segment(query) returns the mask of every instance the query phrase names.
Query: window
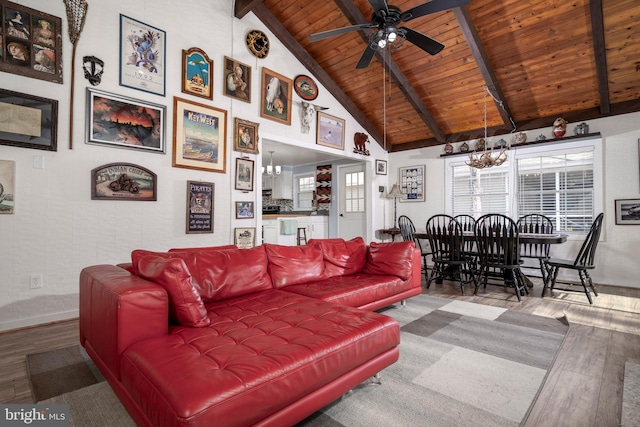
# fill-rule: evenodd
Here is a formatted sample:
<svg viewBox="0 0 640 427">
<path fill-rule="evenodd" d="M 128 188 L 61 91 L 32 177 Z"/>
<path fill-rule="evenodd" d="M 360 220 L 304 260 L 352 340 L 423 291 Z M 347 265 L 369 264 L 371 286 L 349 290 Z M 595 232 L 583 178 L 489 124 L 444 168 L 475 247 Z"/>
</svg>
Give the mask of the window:
<svg viewBox="0 0 640 427">
<path fill-rule="evenodd" d="M 509 152 L 509 160 L 500 166 L 486 169 L 473 169 L 466 164 L 467 157 L 450 157 L 445 160 L 446 180 L 446 211 L 454 215 L 469 214 L 477 218 L 488 213 L 503 213 L 514 219 L 532 213 L 541 213 L 552 219 L 556 230 L 572 234 L 586 234 L 595 216 L 602 211 L 602 150 L 600 138 L 570 142 L 556 142 L 542 145 L 512 148 Z"/>
<path fill-rule="evenodd" d="M 365 194 L 364 171 L 359 172 L 349 173 L 345 173 L 345 204 L 346 212 L 352 213 L 355 212 L 365 212 Z"/>
<path fill-rule="evenodd" d="M 315 190 L 315 176 L 312 172 L 311 174 L 300 175 L 296 175 L 294 179 L 295 184 L 294 191 L 295 189 L 294 200 L 295 208 L 302 210 L 310 210 L 312 207 L 312 203 Z"/>
</svg>

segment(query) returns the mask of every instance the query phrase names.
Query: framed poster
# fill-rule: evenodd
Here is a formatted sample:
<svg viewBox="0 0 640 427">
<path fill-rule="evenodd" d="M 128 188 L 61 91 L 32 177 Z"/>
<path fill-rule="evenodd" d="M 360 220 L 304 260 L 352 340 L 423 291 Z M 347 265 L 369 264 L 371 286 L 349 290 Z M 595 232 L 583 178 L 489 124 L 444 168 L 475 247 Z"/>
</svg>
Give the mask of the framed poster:
<svg viewBox="0 0 640 427">
<path fill-rule="evenodd" d="M 227 112 L 224 110 L 174 97 L 174 132 L 173 155 L 173 166 L 178 167 L 224 173 L 226 172 L 226 130 Z"/>
<path fill-rule="evenodd" d="M 376 174 L 379 175 L 387 175 L 387 161 L 383 160 L 378 160 L 377 158 L 375 162 Z"/>
<path fill-rule="evenodd" d="M 19 147 L 53 151 L 57 151 L 57 135 L 58 101 L 1 89 L 0 90 L 0 144 Z"/>
<path fill-rule="evenodd" d="M 618 225 L 640 225 L 640 199 L 619 199 L 615 201 L 616 223 Z"/>
<path fill-rule="evenodd" d="M 149 103 L 134 99 L 87 88 L 86 123 L 86 143 L 139 150 L 164 154 L 166 149 L 165 134 L 165 123 L 166 107 L 162 105 Z"/>
<path fill-rule="evenodd" d="M 166 61 L 166 32 L 121 14 L 120 19 L 120 85 L 164 96 L 166 79 L 165 73 Z"/>
<path fill-rule="evenodd" d="M 234 228 L 234 243 L 238 248 L 243 249 L 249 249 L 255 247 L 255 227 L 250 227 L 246 228 Z"/>
<path fill-rule="evenodd" d="M 236 151 L 255 154 L 258 154 L 258 130 L 259 124 L 238 118 L 234 118 L 234 142 L 233 149 Z"/>
<path fill-rule="evenodd" d="M 254 161 L 244 158 L 236 158 L 236 164 L 235 187 L 236 190 L 249 191 L 253 191 L 254 171 Z"/>
<path fill-rule="evenodd" d="M 262 70 L 262 82 L 260 116 L 287 125 L 291 125 L 292 89 L 292 81 L 282 75 L 263 67 Z"/>
<path fill-rule="evenodd" d="M 188 94 L 213 100 L 213 62 L 203 50 L 194 47 L 187 50 L 182 50 L 182 92 Z"/>
<path fill-rule="evenodd" d="M 236 219 L 250 219 L 254 218 L 254 201 L 236 201 L 235 204 L 236 215 Z"/>
<path fill-rule="evenodd" d="M 0 30 L 0 71 L 11 73 L 56 83 L 63 83 L 62 54 L 62 23 L 60 18 L 46 13 L 4 0 L 0 0 L 0 17 L 1 21 Z"/>
<path fill-rule="evenodd" d="M 345 127 L 345 120 L 330 115 L 320 111 L 317 111 L 317 127 L 316 144 L 341 150 L 344 150 Z"/>
<path fill-rule="evenodd" d="M 15 161 L 9 160 L 0 160 L 0 214 L 14 214 L 15 183 Z"/>
<path fill-rule="evenodd" d="M 402 193 L 401 202 L 414 202 L 425 201 L 425 196 L 424 192 L 425 184 L 424 180 L 425 178 L 425 165 L 418 165 L 420 166 L 400 167 L 399 170 L 399 177 L 400 189 Z"/>
<path fill-rule="evenodd" d="M 110 163 L 91 170 L 91 200 L 119 200 L 142 201 L 156 201 L 157 197 L 157 178 L 155 173 L 139 165 L 128 163 Z"/>
<path fill-rule="evenodd" d="M 187 181 L 187 209 L 186 234 L 193 234 L 213 233 L 214 225 L 213 221 L 215 188 L 215 183 L 196 181 Z"/>
<path fill-rule="evenodd" d="M 246 102 L 251 102 L 252 72 L 251 67 L 233 59 L 225 56 L 224 59 L 224 72 L 223 95 L 231 97 Z"/>
</svg>

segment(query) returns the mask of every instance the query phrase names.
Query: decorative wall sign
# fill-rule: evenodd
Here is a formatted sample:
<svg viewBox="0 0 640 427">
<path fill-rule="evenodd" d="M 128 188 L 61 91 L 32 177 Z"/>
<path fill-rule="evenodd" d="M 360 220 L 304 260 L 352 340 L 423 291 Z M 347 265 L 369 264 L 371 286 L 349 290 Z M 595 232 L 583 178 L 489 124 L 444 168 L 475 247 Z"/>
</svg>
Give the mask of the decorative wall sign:
<svg viewBox="0 0 640 427">
<path fill-rule="evenodd" d="M 310 77 L 305 75 L 297 75 L 294 80 L 294 90 L 303 100 L 307 101 L 311 101 L 316 99 L 318 95 L 318 87 L 314 80 Z"/>
<path fill-rule="evenodd" d="M 618 225 L 640 225 L 640 199 L 619 199 L 615 201 L 616 223 Z"/>
<path fill-rule="evenodd" d="M 226 155 L 226 123 L 227 111 L 174 97 L 174 133 L 173 156 L 173 166 L 178 167 L 225 173 L 226 169 L 225 159 Z"/>
<path fill-rule="evenodd" d="M 166 41 L 166 32 L 121 14 L 120 19 L 120 85 L 165 96 Z"/>
<path fill-rule="evenodd" d="M 399 168 L 399 177 L 400 189 L 402 193 L 401 202 L 408 202 L 425 201 L 425 196 L 424 192 L 425 186 L 425 166 L 423 165 L 416 166 L 404 167 Z"/>
<path fill-rule="evenodd" d="M 270 47 L 268 36 L 263 32 L 259 30 L 252 30 L 247 33 L 245 38 L 245 42 L 249 50 L 252 54 L 258 58 L 264 58 L 268 55 Z"/>
<path fill-rule="evenodd" d="M 224 72 L 223 95 L 231 97 L 246 102 L 251 102 L 252 72 L 251 67 L 233 59 L 225 56 L 224 59 Z"/>
<path fill-rule="evenodd" d="M 254 201 L 235 201 L 236 215 L 236 219 L 250 219 L 254 218 Z"/>
<path fill-rule="evenodd" d="M 182 92 L 188 94 L 213 100 L 213 62 L 203 50 L 194 47 L 187 50 L 182 50 Z"/>
<path fill-rule="evenodd" d="M 58 101 L 6 90 L 0 88 L 0 144 L 28 148 L 52 151 L 57 151 L 57 135 Z"/>
<path fill-rule="evenodd" d="M 213 233 L 214 228 L 213 217 L 214 210 L 215 184 L 209 182 L 191 181 L 187 181 L 187 209 L 186 234 L 193 234 Z"/>
<path fill-rule="evenodd" d="M 236 158 L 235 189 L 245 191 L 253 191 L 254 185 L 253 183 L 254 179 L 254 161 L 249 159 L 241 158 Z"/>
<path fill-rule="evenodd" d="M 15 161 L 5 160 L 0 160 L 0 214 L 14 214 L 15 183 Z"/>
<path fill-rule="evenodd" d="M 255 247 L 255 238 L 256 240 L 255 231 L 256 231 L 255 227 L 251 227 L 247 228 L 234 228 L 234 243 L 238 248 L 243 249 L 249 249 Z"/>
<path fill-rule="evenodd" d="M 317 127 L 316 144 L 341 150 L 344 150 L 345 120 L 330 115 L 319 111 L 317 114 Z"/>
<path fill-rule="evenodd" d="M 0 0 L 0 17 L 1 21 L 0 32 L 0 71 L 6 72 L 57 83 L 63 83 L 62 56 L 62 28 L 61 19 L 55 16 L 8 1 Z"/>
<path fill-rule="evenodd" d="M 367 156 L 371 155 L 368 149 L 366 149 L 366 144 L 370 142 L 368 137 L 365 133 L 359 132 L 354 133 L 354 148 L 353 152 L 357 154 L 361 154 Z"/>
<path fill-rule="evenodd" d="M 262 70 L 262 80 L 261 103 L 260 116 L 278 122 L 288 125 L 291 125 L 292 89 L 292 81 L 284 76 L 268 69 L 263 67 Z"/>
<path fill-rule="evenodd" d="M 87 88 L 86 140 L 88 144 L 95 144 L 160 153 L 165 153 L 165 123 L 166 107 L 162 105 L 149 103 L 134 99 Z"/>
<path fill-rule="evenodd" d="M 236 151 L 255 154 L 258 154 L 258 142 L 259 144 L 258 133 L 259 123 L 252 122 L 234 117 L 234 144 L 233 149 Z"/>
<path fill-rule="evenodd" d="M 331 203 L 332 177 L 332 169 L 331 165 L 324 165 L 322 166 L 317 166 L 316 171 L 316 195 L 318 203 Z"/>
<path fill-rule="evenodd" d="M 91 170 L 91 200 L 121 200 L 144 201 L 156 201 L 157 197 L 157 178 L 155 173 L 139 165 L 128 163 L 110 163 Z"/>
</svg>

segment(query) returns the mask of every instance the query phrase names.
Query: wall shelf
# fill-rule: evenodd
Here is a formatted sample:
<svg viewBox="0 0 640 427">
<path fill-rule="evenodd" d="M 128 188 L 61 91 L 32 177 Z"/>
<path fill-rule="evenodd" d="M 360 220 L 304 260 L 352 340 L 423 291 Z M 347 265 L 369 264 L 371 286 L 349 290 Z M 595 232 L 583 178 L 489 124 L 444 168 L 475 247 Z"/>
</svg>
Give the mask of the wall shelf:
<svg viewBox="0 0 640 427">
<path fill-rule="evenodd" d="M 523 146 L 537 145 L 548 144 L 560 142 L 565 142 L 596 138 L 600 138 L 601 134 L 599 132 L 582 135 L 566 136 L 565 137 L 540 140 L 527 141 L 523 143 L 517 144 L 513 144 L 510 148 L 525 147 Z M 471 150 L 467 152 L 458 152 L 441 154 L 440 157 L 460 156 L 464 155 L 468 156 L 470 154 L 474 152 Z M 496 147 L 494 150 L 500 151 Z"/>
</svg>

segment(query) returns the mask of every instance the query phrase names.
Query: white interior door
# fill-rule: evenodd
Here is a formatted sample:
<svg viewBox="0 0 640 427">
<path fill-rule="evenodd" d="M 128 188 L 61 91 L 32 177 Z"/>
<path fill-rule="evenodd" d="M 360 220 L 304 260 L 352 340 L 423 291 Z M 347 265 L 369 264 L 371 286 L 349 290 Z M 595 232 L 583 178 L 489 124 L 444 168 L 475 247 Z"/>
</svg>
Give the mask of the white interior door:
<svg viewBox="0 0 640 427">
<path fill-rule="evenodd" d="M 343 166 L 339 167 L 339 193 L 338 210 L 339 214 L 338 227 L 338 236 L 347 240 L 360 236 L 366 239 L 366 211 L 365 188 L 365 164 L 356 164 L 358 165 Z"/>
</svg>

